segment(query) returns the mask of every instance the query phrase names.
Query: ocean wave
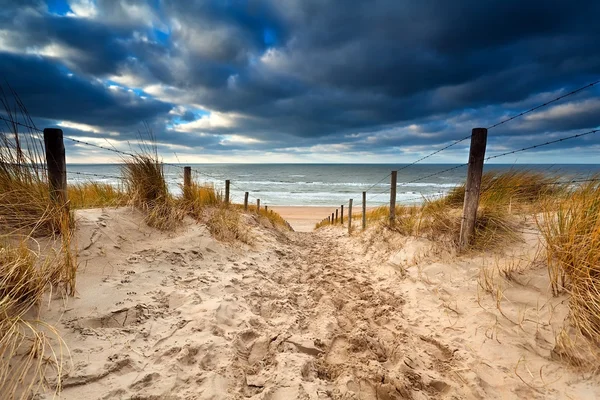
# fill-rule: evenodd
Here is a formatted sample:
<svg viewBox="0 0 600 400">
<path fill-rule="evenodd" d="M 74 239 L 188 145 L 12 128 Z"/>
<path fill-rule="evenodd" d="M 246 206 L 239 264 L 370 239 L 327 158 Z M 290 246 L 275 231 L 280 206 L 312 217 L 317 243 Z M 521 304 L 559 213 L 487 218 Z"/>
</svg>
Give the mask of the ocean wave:
<svg viewBox="0 0 600 400">
<path fill-rule="evenodd" d="M 375 185 L 369 182 L 334 182 L 312 181 L 300 181 L 296 182 L 284 181 L 233 181 L 232 183 L 239 185 L 255 185 L 278 186 L 285 186 L 287 185 L 292 186 L 296 185 L 305 186 L 318 186 L 351 187 L 362 187 L 366 188 L 373 187 L 389 187 L 390 183 L 379 183 Z M 405 187 L 423 187 L 446 188 L 455 188 L 459 183 L 435 183 L 423 182 L 406 184 L 408 183 L 398 182 L 398 186 Z"/>
</svg>

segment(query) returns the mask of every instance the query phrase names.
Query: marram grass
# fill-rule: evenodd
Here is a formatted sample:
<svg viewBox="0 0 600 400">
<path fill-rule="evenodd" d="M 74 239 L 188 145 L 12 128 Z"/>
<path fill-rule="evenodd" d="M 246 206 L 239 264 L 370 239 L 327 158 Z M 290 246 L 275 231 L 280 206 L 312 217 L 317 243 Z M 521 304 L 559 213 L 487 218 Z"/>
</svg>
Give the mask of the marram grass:
<svg viewBox="0 0 600 400">
<path fill-rule="evenodd" d="M 591 182 L 578 188 L 572 188 L 569 195 L 554 199 L 549 199 L 543 203 L 543 211 L 537 218 L 538 226 L 545 239 L 548 271 L 555 294 L 565 291 L 569 294 L 570 318 L 573 326 L 585 337 L 593 343 L 600 344 L 600 183 Z M 595 348 L 596 364 L 600 353 Z"/>
<path fill-rule="evenodd" d="M 483 249 L 500 245 L 517 237 L 515 215 L 536 210 L 544 199 L 559 197 L 565 190 L 564 185 L 556 185 L 557 178 L 538 172 L 514 170 L 503 172 L 492 172 L 484 174 L 475 233 L 470 248 Z M 367 226 L 382 223 L 401 234 L 424 237 L 433 240 L 444 240 L 456 244 L 458 243 L 462 218 L 462 209 L 464 198 L 464 185 L 454 188 L 445 196 L 434 201 L 424 198 L 423 205 L 413 206 L 396 205 L 394 222 L 389 220 L 389 207 L 385 206 L 369 209 L 366 214 Z M 362 213 L 354 213 L 353 223 L 362 224 Z M 315 225 L 315 229 L 332 224 L 325 220 Z"/>
<path fill-rule="evenodd" d="M 183 218 L 185 212 L 182 208 L 177 206 L 177 202 L 169 192 L 164 175 L 164 167 L 156 152 L 146 149 L 140 153 L 125 159 L 122 169 L 124 184 L 130 204 L 144 212 L 146 224 L 161 230 L 173 230 L 179 225 Z"/>
<path fill-rule="evenodd" d="M 90 181 L 68 185 L 68 198 L 71 209 L 79 209 L 126 206 L 130 200 L 129 196 L 122 185 L 114 185 L 107 183 L 103 183 Z"/>
</svg>

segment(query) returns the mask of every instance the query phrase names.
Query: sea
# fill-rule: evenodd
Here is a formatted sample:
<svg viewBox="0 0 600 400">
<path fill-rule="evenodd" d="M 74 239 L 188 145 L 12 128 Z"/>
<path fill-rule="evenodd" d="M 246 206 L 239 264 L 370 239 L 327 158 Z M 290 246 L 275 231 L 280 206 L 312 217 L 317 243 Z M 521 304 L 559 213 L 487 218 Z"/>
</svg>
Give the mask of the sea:
<svg viewBox="0 0 600 400">
<path fill-rule="evenodd" d="M 191 164 L 195 181 L 213 186 L 218 190 L 224 191 L 225 180 L 229 179 L 231 183 L 230 193 L 234 202 L 243 202 L 244 192 L 248 192 L 252 203 L 261 198 L 261 204 L 275 206 L 337 206 L 341 204 L 347 204 L 349 199 L 354 199 L 354 203 L 362 202 L 362 192 L 367 190 L 367 206 L 389 205 L 390 172 L 397 169 L 397 203 L 402 204 L 419 204 L 427 198 L 434 198 L 442 196 L 454 187 L 464 183 L 467 170 L 466 166 L 458 167 L 452 164 L 417 164 L 413 165 L 401 164 Z M 600 173 L 600 164 L 537 164 L 527 165 L 487 164 L 483 171 L 507 171 L 513 169 L 537 171 L 562 176 L 565 181 L 587 179 Z M 84 182 L 92 180 L 119 185 L 122 165 L 117 164 L 68 164 L 68 183 Z M 165 165 L 165 175 L 170 191 L 174 194 L 180 193 L 183 179 L 183 164 L 179 165 Z"/>
</svg>

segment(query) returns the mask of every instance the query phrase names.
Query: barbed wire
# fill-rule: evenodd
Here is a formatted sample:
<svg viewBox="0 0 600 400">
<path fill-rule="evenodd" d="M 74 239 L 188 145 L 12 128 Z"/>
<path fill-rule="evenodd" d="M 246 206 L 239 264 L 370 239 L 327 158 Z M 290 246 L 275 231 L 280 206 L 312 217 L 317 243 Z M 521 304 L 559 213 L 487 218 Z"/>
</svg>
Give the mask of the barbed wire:
<svg viewBox="0 0 600 400">
<path fill-rule="evenodd" d="M 6 118 L 2 116 L 0 116 L 0 120 L 2 120 L 10 124 L 16 125 L 27 128 L 31 130 L 43 133 L 43 130 L 41 130 L 33 126 L 28 125 Z"/>
<path fill-rule="evenodd" d="M 562 138 L 550 141 L 545 142 L 515 150 L 510 151 L 503 153 L 487 157 L 483 160 L 486 161 L 503 156 L 525 151 L 557 143 L 567 140 L 593 134 L 600 131 L 600 129 L 595 129 L 583 133 L 577 134 Z"/>
<path fill-rule="evenodd" d="M 584 86 L 578 88 L 570 92 L 538 105 L 520 113 L 512 116 L 488 127 L 487 129 L 490 130 L 518 118 L 542 108 L 568 97 L 576 94 L 586 89 L 593 87 L 600 83 L 600 79 Z M 429 158 L 458 144 L 470 138 L 471 134 L 456 140 L 452 143 L 425 156 L 398 169 L 397 171 L 401 171 Z"/>
<path fill-rule="evenodd" d="M 368 193 L 369 191 L 378 185 L 386 179 L 391 176 L 392 173 L 390 173 L 384 177 L 364 191 Z"/>
<path fill-rule="evenodd" d="M 580 92 L 584 90 L 592 87 L 600 83 L 600 79 L 596 81 L 581 87 L 574 90 L 570 92 L 555 98 L 554 99 L 539 105 L 513 116 L 499 122 L 487 128 L 489 130 L 518 118 L 551 104 Z"/>
</svg>

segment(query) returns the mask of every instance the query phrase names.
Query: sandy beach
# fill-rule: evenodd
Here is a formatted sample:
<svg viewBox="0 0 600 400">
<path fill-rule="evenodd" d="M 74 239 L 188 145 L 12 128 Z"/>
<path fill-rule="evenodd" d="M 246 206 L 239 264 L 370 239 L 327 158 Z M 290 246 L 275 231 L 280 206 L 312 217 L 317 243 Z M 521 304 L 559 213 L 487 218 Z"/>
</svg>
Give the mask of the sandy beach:
<svg viewBox="0 0 600 400">
<path fill-rule="evenodd" d="M 76 298 L 56 297 L 43 303 L 43 320 L 55 325 L 69 347 L 72 364 L 66 369 L 60 399 L 269 399 L 274 400 L 305 399 L 591 399 L 600 396 L 598 379 L 582 375 L 561 361 L 555 338 L 569 312 L 565 295 L 552 297 L 546 269 L 537 259 L 537 237 L 532 233 L 499 254 L 476 254 L 458 257 L 430 240 L 405 237 L 379 228 L 351 236 L 341 227 L 327 227 L 311 233 L 277 230 L 250 214 L 243 217 L 254 240 L 251 245 L 215 241 L 204 225 L 189 221 L 175 232 L 160 232 L 145 225 L 139 212 L 127 208 L 77 211 L 77 237 L 80 265 Z M 300 229 L 321 216 L 323 209 L 294 210 Z M 509 280 L 500 274 L 505 263 L 518 261 Z"/>
<path fill-rule="evenodd" d="M 290 206 L 274 206 L 269 208 L 278 213 L 289 222 L 293 229 L 298 232 L 308 232 L 312 231 L 317 223 L 335 211 L 335 207 L 312 207 Z"/>
<path fill-rule="evenodd" d="M 313 230 L 316 224 L 336 211 L 336 207 L 326 207 L 278 206 L 269 207 L 269 208 L 280 214 L 283 218 L 287 220 L 296 232 L 309 232 Z M 362 208 L 353 208 L 353 214 L 355 215 L 361 212 Z M 347 218 L 347 208 L 345 208 L 345 218 Z M 368 211 L 374 207 L 367 207 Z"/>
</svg>

